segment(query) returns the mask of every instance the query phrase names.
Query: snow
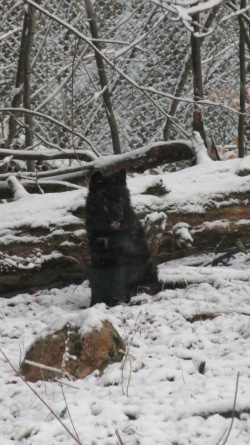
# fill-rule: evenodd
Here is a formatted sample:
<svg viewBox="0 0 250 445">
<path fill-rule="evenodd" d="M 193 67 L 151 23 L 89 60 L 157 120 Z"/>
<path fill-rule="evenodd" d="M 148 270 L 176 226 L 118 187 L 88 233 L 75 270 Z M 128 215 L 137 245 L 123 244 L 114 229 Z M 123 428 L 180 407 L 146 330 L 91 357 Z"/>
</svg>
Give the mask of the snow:
<svg viewBox="0 0 250 445">
<path fill-rule="evenodd" d="M 34 228 L 40 226 L 47 228 L 56 228 L 58 221 L 63 221 L 64 224 L 68 224 L 76 222 L 77 218 L 72 215 L 71 211 L 84 204 L 85 200 L 86 194 L 83 190 L 77 190 L 77 191 L 61 193 L 37 195 L 22 194 L 18 195 L 18 201 L 7 203 L 1 205 L 1 215 L 0 228 L 1 242 L 4 242 L 4 236 L 10 236 L 9 230 L 15 230 L 22 226 L 32 227 Z M 16 217 L 18 214 L 18 220 Z"/>
<path fill-rule="evenodd" d="M 97 371 L 82 380 L 72 382 L 62 379 L 63 391 L 59 382 L 40 382 L 31 385 L 72 432 L 69 411 L 81 443 L 86 445 L 101 444 L 117 444 L 116 428 L 125 444 L 193 444 L 216 443 L 230 425 L 234 398 L 237 374 L 240 373 L 236 407 L 237 415 L 228 441 L 228 445 L 244 445 L 249 443 L 250 426 L 249 399 L 250 358 L 248 352 L 250 344 L 250 324 L 249 320 L 250 286 L 249 259 L 240 254 L 233 261 L 231 267 L 197 268 L 196 273 L 203 279 L 183 289 L 161 291 L 155 298 L 148 296 L 141 306 L 118 306 L 108 309 L 103 303 L 91 309 L 81 309 L 89 301 L 90 291 L 86 282 L 80 286 L 73 286 L 60 290 L 40 291 L 34 295 L 24 294 L 8 299 L 0 299 L 1 315 L 0 325 L 1 337 L 1 348 L 17 370 L 26 350 L 37 337 L 44 336 L 68 322 L 82 326 L 83 330 L 99 325 L 102 320 L 107 319 L 111 321 L 125 340 L 128 350 L 125 362 L 110 365 L 101 376 Z M 73 440 L 41 402 L 11 369 L 1 355 L 1 403 L 0 430 L 3 444 L 13 443 L 28 444 L 74 444 Z M 195 268 L 176 264 L 171 267 L 163 264 L 160 269 L 161 278 L 166 274 L 194 277 Z M 205 362 L 204 374 L 199 373 L 200 362 Z"/>
<path fill-rule="evenodd" d="M 208 205 L 215 204 L 218 199 L 224 195 L 229 196 L 228 201 L 232 200 L 229 194 L 234 194 L 238 191 L 242 192 L 246 192 L 250 190 L 249 176 L 246 172 L 250 172 L 250 156 L 243 159 L 237 159 L 220 162 L 205 162 L 177 172 L 167 173 L 158 176 L 169 193 L 161 197 L 157 197 L 146 195 L 142 195 L 151 184 L 147 173 L 138 176 L 130 180 L 129 184 L 132 196 L 132 201 L 135 207 L 140 211 L 141 207 L 146 205 L 154 211 L 162 211 L 167 205 L 168 211 L 172 207 L 183 212 L 189 212 L 204 213 Z M 153 185 L 155 181 L 154 175 L 151 180 Z M 245 171 L 246 175 L 239 174 Z M 235 203 L 239 202 L 235 199 Z"/>
<path fill-rule="evenodd" d="M 154 298 L 144 293 L 132 299 L 132 304 L 109 308 L 102 304 L 89 308 L 90 292 L 87 280 L 80 285 L 71 285 L 62 289 L 39 290 L 34 294 L 20 294 L 8 299 L 0 297 L 0 443 L 4 445 L 14 444 L 29 445 L 72 445 L 77 443 L 64 428 L 63 423 L 83 445 L 116 445 L 120 443 L 127 445 L 222 445 L 231 425 L 234 400 L 236 394 L 235 416 L 226 445 L 248 445 L 250 434 L 250 281 L 249 254 L 237 253 L 224 265 L 212 266 L 213 255 L 183 258 L 159 266 L 159 275 L 162 281 L 183 283 L 183 288 L 161 290 Z M 124 339 L 127 349 L 123 362 L 109 365 L 101 375 L 97 370 L 83 380 L 71 381 L 64 378 L 54 382 L 38 382 L 27 385 L 15 372 L 12 367 L 18 370 L 26 351 L 35 340 L 55 331 L 67 323 L 80 327 L 81 333 L 100 328 L 104 320 L 109 320 Z M 155 179 L 147 174 L 130 176 L 128 182 L 136 211 L 145 205 L 152 209 L 150 224 L 165 224 L 164 209 L 173 207 L 203 212 L 211 201 L 226 192 L 249 191 L 249 177 L 236 174 L 242 170 L 250 170 L 250 158 L 222 162 L 204 163 L 179 172 L 158 175 L 169 192 L 161 198 L 143 194 Z M 40 224 L 55 231 L 57 220 L 74 223 L 76 218 L 71 212 L 84 202 L 87 193 L 84 189 L 59 194 L 35 195 L 22 194 L 17 201 L 1 204 L 0 234 L 3 238 L 11 235 L 9 231 L 23 224 L 35 227 Z M 187 226 L 184 222 L 174 228 L 183 240 L 192 241 Z M 32 267 L 36 260 L 31 257 L 27 267 Z"/>
</svg>

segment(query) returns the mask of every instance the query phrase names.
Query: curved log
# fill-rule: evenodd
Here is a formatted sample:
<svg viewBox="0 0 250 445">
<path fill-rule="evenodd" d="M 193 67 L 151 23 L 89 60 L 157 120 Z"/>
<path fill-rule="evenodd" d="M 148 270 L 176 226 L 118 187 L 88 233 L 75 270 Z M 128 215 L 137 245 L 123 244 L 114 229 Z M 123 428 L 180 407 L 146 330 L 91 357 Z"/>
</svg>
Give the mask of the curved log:
<svg viewBox="0 0 250 445">
<path fill-rule="evenodd" d="M 174 141 L 152 143 L 133 151 L 118 155 L 111 155 L 99 157 L 93 160 L 94 155 L 90 152 L 85 150 L 81 151 L 50 152 L 46 153 L 0 149 L 0 159 L 6 157 L 7 154 L 14 159 L 25 160 L 44 160 L 67 159 L 77 159 L 80 165 L 72 167 L 56 169 L 51 171 L 31 173 L 29 172 L 12 174 L 19 178 L 21 182 L 30 193 L 39 193 L 37 183 L 41 184 L 41 188 L 46 192 L 52 193 L 65 190 L 65 186 L 61 182 L 66 182 L 79 185 L 86 185 L 88 179 L 93 172 L 97 170 L 102 170 L 105 174 L 110 174 L 124 168 L 129 172 L 143 172 L 148 169 L 154 168 L 164 164 L 187 160 L 193 160 L 195 157 L 191 141 L 179 140 Z M 0 199 L 9 198 L 8 186 L 5 182 L 11 173 L 0 174 Z M 79 161 L 91 160 L 91 162 L 83 163 Z"/>
</svg>

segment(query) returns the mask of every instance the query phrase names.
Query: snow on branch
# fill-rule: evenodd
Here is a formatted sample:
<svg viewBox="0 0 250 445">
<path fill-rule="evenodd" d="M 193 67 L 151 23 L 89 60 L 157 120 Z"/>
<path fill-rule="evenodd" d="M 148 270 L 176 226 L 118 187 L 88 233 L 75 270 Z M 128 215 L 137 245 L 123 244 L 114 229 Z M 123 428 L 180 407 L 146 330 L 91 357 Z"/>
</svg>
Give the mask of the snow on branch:
<svg viewBox="0 0 250 445">
<path fill-rule="evenodd" d="M 4 157 L 3 161 L 1 162 L 0 163 L 0 174 L 5 173 L 9 170 L 8 169 L 10 163 L 13 158 L 13 156 L 12 155 Z"/>
<path fill-rule="evenodd" d="M 197 165 L 207 163 L 213 162 L 209 156 L 208 155 L 207 150 L 199 132 L 193 132 L 192 146 L 195 154 L 196 160 Z"/>
<path fill-rule="evenodd" d="M 214 8 L 225 2 L 225 0 L 209 0 L 205 2 L 201 2 L 197 3 L 197 1 L 178 2 L 178 1 L 174 3 L 167 0 L 163 1 L 156 0 L 152 0 L 152 2 L 173 13 L 176 12 L 178 13 L 178 18 L 184 22 L 192 22 L 192 16 L 197 14 Z"/>
<path fill-rule="evenodd" d="M 0 41 L 5 40 L 3 39 L 7 38 L 13 34 L 17 33 L 15 32 L 20 32 L 22 29 L 22 27 L 18 27 L 14 29 L 10 31 L 9 31 L 6 33 L 0 36 Z"/>
<path fill-rule="evenodd" d="M 16 200 L 18 200 L 28 195 L 29 194 L 21 184 L 15 176 L 10 176 L 7 181 L 8 183 L 8 185 L 13 195 L 13 199 Z"/>
<path fill-rule="evenodd" d="M 10 163 L 11 159 L 25 160 L 25 161 L 29 160 L 46 161 L 46 160 L 50 161 L 60 159 L 71 159 L 88 162 L 94 161 L 97 157 L 92 151 L 88 150 L 72 150 L 54 151 L 50 150 L 42 151 L 19 150 L 3 149 L 0 148 L 0 159 L 4 158 L 4 164 Z M 0 173 L 2 172 L 1 169 L 2 163 L 0 163 Z"/>
<path fill-rule="evenodd" d="M 168 0 L 163 1 L 161 0 L 151 0 L 151 2 L 159 6 L 164 10 L 171 13 L 173 17 L 170 19 L 173 21 L 181 21 L 186 28 L 192 33 L 194 33 L 193 23 L 193 16 L 200 13 L 217 8 L 222 4 L 225 3 L 225 0 L 209 0 L 205 2 L 201 1 L 200 2 L 189 0 L 191 1 L 176 1 L 173 5 L 173 2 Z M 238 15 L 244 15 L 250 8 L 250 4 L 245 8 L 240 9 L 232 3 L 228 2 L 228 6 L 234 9 L 236 11 L 233 13 L 228 15 L 221 20 L 220 24 Z M 205 32 L 195 32 L 196 37 L 203 37 L 213 32 L 213 28 Z M 246 19 L 249 20 L 247 16 L 246 14 Z"/>
<path fill-rule="evenodd" d="M 195 14 L 200 13 L 211 9 L 215 7 L 221 5 L 219 4 L 225 3 L 225 0 L 209 0 L 205 2 L 199 2 L 197 5 L 197 3 L 189 8 L 188 9 L 178 5 L 173 5 L 173 7 L 177 9 L 179 11 L 179 15 L 183 10 L 185 17 L 187 13 L 189 15 L 187 16 L 197 15 Z"/>
</svg>

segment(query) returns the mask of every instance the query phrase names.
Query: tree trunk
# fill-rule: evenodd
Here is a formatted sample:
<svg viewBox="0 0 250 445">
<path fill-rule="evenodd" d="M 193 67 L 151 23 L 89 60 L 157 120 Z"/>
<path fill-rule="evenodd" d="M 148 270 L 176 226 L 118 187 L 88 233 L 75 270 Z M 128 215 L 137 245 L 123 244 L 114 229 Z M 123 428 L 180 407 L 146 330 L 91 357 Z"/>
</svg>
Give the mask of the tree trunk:
<svg viewBox="0 0 250 445">
<path fill-rule="evenodd" d="M 203 84 L 202 79 L 201 56 L 201 39 L 194 34 L 200 32 L 199 21 L 199 15 L 198 13 L 193 16 L 193 25 L 194 31 L 191 36 L 191 53 L 192 61 L 193 79 L 194 97 L 194 101 L 197 102 L 203 98 Z M 205 132 L 201 107 L 196 103 L 194 104 L 193 121 L 193 131 L 199 132 L 206 146 L 206 139 Z"/>
<path fill-rule="evenodd" d="M 174 96 L 178 98 L 180 97 L 182 93 L 190 72 L 192 64 L 191 63 L 191 58 L 188 54 L 182 71 L 174 92 Z M 167 141 L 170 138 L 173 119 L 168 118 L 165 126 L 163 132 L 163 139 Z M 179 103 L 179 99 L 174 99 L 171 105 L 169 114 L 171 117 L 175 115 Z"/>
<path fill-rule="evenodd" d="M 35 9 L 28 5 L 25 11 L 23 25 L 17 72 L 15 86 L 15 90 L 11 106 L 14 108 L 19 108 L 22 102 L 25 109 L 31 109 L 31 102 L 30 98 L 31 94 L 30 84 L 31 74 L 31 53 L 33 44 L 35 28 Z M 17 128 L 17 119 L 20 115 L 20 111 L 13 111 L 11 115 L 10 114 L 8 136 L 5 142 L 5 147 L 9 148 L 15 136 Z M 25 113 L 24 117 L 25 131 L 25 147 L 32 147 L 33 143 L 33 118 L 31 114 Z M 35 171 L 34 162 L 29 160 L 27 164 L 28 171 Z"/>
<path fill-rule="evenodd" d="M 14 92 L 12 101 L 11 105 L 13 108 L 17 108 L 21 105 L 22 101 L 23 94 L 24 74 L 25 47 L 26 33 L 26 23 L 25 19 L 26 13 L 25 13 L 22 32 L 20 48 L 19 53 L 18 63 L 16 77 Z M 9 148 L 15 136 L 16 132 L 17 124 L 16 117 L 18 117 L 18 112 L 12 112 L 9 119 L 9 123 L 8 136 L 5 142 L 5 148 Z"/>
<path fill-rule="evenodd" d="M 244 131 L 244 127 L 246 107 L 246 80 L 245 57 L 245 39 L 244 26 L 244 22 L 241 16 L 239 16 L 239 23 L 240 27 L 239 32 L 240 32 L 239 43 L 239 52 L 240 74 L 240 111 L 238 123 L 238 156 L 242 159 L 245 155 L 245 146 Z M 242 9 L 246 7 L 246 0 L 241 0 L 240 8 Z"/>
<path fill-rule="evenodd" d="M 187 81 L 191 68 L 192 68 L 191 57 L 188 53 L 185 62 L 184 67 L 179 78 L 174 92 L 174 96 L 178 98 L 180 97 L 183 91 L 185 85 Z M 204 26 L 206 30 L 209 29 L 218 11 L 219 7 L 217 6 L 212 9 L 209 14 Z M 166 140 L 170 139 L 172 124 L 172 119 L 168 118 L 165 126 L 163 132 L 163 139 Z M 169 113 L 170 116 L 174 116 L 176 112 L 179 103 L 179 99 L 173 99 Z M 200 45 L 204 41 L 204 37 L 200 39 Z"/>
<path fill-rule="evenodd" d="M 106 114 L 110 129 L 113 147 L 114 154 L 120 154 L 121 152 L 118 129 L 112 105 L 111 100 L 105 68 L 103 59 L 100 53 L 101 48 L 98 40 L 99 38 L 97 24 L 95 16 L 92 5 L 92 0 L 84 0 L 89 21 L 90 28 L 91 34 L 93 39 L 97 39 L 93 43 L 99 51 L 95 51 L 95 56 L 102 93 L 105 109 Z"/>
<path fill-rule="evenodd" d="M 24 23 L 24 27 L 26 30 L 24 45 L 24 56 L 25 54 L 24 63 L 24 78 L 23 101 L 23 105 L 25 109 L 31 109 L 31 54 L 33 45 L 35 29 L 35 16 L 36 10 L 32 7 L 28 6 L 28 10 L 25 14 Z M 24 114 L 25 130 L 25 147 L 30 149 L 33 145 L 33 118 L 31 114 Z M 35 171 L 34 161 L 28 159 L 27 164 L 27 171 Z"/>
</svg>

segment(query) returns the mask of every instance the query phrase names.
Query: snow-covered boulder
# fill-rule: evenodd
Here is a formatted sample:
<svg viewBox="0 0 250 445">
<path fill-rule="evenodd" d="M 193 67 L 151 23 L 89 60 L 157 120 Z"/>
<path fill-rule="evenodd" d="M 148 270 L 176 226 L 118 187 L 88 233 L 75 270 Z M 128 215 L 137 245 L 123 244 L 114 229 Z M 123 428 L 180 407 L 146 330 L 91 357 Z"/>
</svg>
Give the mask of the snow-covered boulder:
<svg viewBox="0 0 250 445">
<path fill-rule="evenodd" d="M 124 342 L 117 331 L 108 320 L 102 322 L 102 327 L 99 329 L 96 328 L 81 335 L 81 328 L 68 323 L 54 333 L 51 333 L 45 337 L 40 337 L 29 349 L 21 366 L 21 373 L 28 381 L 35 382 L 39 380 L 43 380 L 47 381 L 62 377 L 81 379 L 87 376 L 95 370 L 103 371 L 109 364 L 122 360 L 125 350 Z"/>
</svg>

